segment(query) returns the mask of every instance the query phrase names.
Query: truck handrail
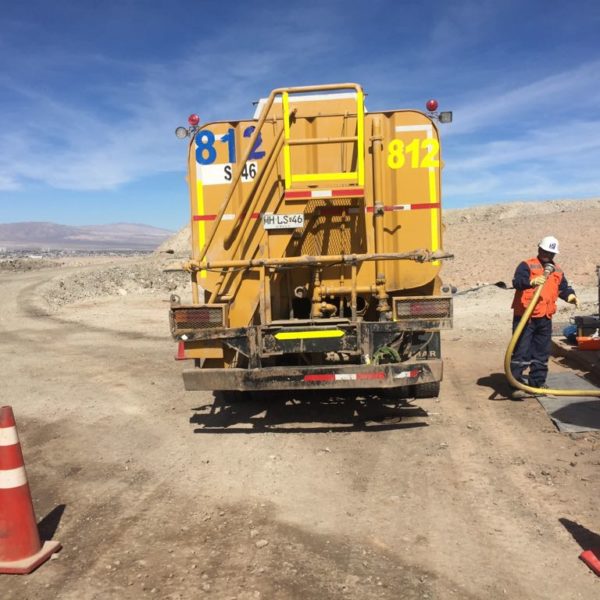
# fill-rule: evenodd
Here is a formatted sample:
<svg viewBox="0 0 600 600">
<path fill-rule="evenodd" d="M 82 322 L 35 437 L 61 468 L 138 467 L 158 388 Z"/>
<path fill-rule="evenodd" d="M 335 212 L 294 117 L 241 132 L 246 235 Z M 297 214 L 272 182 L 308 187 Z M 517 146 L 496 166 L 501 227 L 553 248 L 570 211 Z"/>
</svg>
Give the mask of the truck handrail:
<svg viewBox="0 0 600 600">
<path fill-rule="evenodd" d="M 277 88 L 272 90 L 262 110 L 261 115 L 253 132 L 243 157 L 239 163 L 240 167 L 234 172 L 231 184 L 215 220 L 215 224 L 210 233 L 207 240 L 198 257 L 199 262 L 204 259 L 214 239 L 218 226 L 227 210 L 232 197 L 242 176 L 243 168 L 248 160 L 276 97 L 285 93 L 304 93 L 320 91 L 325 91 L 345 89 L 353 89 L 358 93 L 362 93 L 362 87 L 355 83 L 343 83 L 341 84 L 331 84 L 312 86 L 304 86 Z M 258 179 L 254 183 L 249 195 L 254 194 L 254 188 L 258 183 Z"/>
</svg>

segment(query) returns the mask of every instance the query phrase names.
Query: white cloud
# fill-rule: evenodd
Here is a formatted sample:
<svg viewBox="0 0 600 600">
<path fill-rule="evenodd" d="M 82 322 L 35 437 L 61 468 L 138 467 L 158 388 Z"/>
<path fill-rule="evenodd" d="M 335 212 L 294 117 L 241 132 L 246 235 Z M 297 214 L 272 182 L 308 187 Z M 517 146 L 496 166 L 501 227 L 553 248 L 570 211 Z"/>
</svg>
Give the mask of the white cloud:
<svg viewBox="0 0 600 600">
<path fill-rule="evenodd" d="M 509 87 L 505 84 L 500 84 L 479 90 L 475 99 L 454 108 L 455 120 L 447 135 L 452 135 L 471 133 L 477 130 L 501 126 L 503 122 L 507 123 L 505 134 L 509 136 L 519 133 L 513 129 L 518 121 L 522 121 L 522 129 L 526 129 L 529 119 L 536 121 L 546 120 L 551 126 L 553 113 L 569 111 L 575 116 L 600 103 L 600 87 L 597 82 L 600 71 L 600 61 L 596 60 L 582 64 L 575 68 L 564 71 L 515 87 Z M 529 115 L 527 120 L 524 115 Z"/>
<path fill-rule="evenodd" d="M 111 189 L 138 178 L 163 172 L 184 170 L 186 145 L 174 137 L 174 128 L 184 123 L 189 112 L 199 112 L 203 121 L 226 118 L 249 118 L 253 113 L 251 102 L 270 91 L 271 80 L 302 52 L 304 57 L 317 54 L 329 42 L 318 30 L 302 37 L 292 35 L 294 20 L 291 14 L 287 27 L 283 25 L 267 40 L 278 51 L 252 46 L 240 52 L 240 46 L 231 46 L 232 30 L 217 31 L 210 41 L 201 41 L 187 51 L 184 58 L 163 64 L 133 64 L 95 55 L 78 57 L 91 71 L 98 70 L 98 79 L 83 80 L 76 90 L 50 88 L 4 76 L 0 83 L 14 97 L 18 97 L 22 109 L 9 121 L 3 121 L 0 113 L 0 128 L 6 133 L 0 141 L 0 157 L 3 167 L 5 187 L 13 189 L 21 181 L 29 179 L 58 189 L 83 190 Z M 56 55 L 54 69 L 60 72 L 60 59 L 72 67 L 73 58 Z M 96 103 L 84 104 L 79 95 L 97 93 Z M 249 40 L 260 39 L 261 31 L 259 27 L 251 29 Z M 112 71 L 117 83 L 100 75 L 106 70 Z M 265 24 L 263 33 L 269 33 Z"/>
</svg>

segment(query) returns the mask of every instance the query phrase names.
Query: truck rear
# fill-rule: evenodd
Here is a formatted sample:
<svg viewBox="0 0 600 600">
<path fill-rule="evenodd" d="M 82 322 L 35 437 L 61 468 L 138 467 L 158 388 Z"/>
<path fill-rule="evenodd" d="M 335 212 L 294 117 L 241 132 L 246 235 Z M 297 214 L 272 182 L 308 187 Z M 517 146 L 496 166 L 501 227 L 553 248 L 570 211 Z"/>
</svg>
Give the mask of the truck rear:
<svg viewBox="0 0 600 600">
<path fill-rule="evenodd" d="M 363 89 L 357 84 L 328 85 L 277 89 L 258 104 L 254 119 L 200 124 L 195 116 L 190 117 L 190 127 L 177 129 L 178 137 L 189 137 L 188 174 L 191 214 L 191 259 L 181 266 L 191 274 L 192 296 L 189 301 L 173 295 L 170 310 L 171 333 L 178 344 L 177 358 L 190 362 L 183 374 L 186 390 L 238 391 L 318 389 L 399 388 L 416 397 L 437 397 L 442 376 L 440 331 L 452 325 L 452 301 L 439 276 L 442 260 L 449 257 L 442 249 L 439 121 L 449 121 L 452 113 L 437 113 L 432 103 L 426 113 L 413 110 L 365 111 Z"/>
</svg>

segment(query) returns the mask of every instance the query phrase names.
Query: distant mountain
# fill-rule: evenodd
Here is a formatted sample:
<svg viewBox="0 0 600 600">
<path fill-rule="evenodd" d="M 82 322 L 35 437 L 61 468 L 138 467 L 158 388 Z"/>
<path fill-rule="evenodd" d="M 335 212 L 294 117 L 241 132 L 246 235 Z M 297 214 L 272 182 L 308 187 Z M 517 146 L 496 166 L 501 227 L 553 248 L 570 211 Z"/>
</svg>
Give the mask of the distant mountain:
<svg viewBox="0 0 600 600">
<path fill-rule="evenodd" d="M 162 243 L 173 235 L 173 231 L 141 224 L 121 223 L 102 225 L 70 226 L 46 222 L 21 222 L 0 224 L 0 247 L 9 249 L 22 248 L 32 249 L 37 248 L 62 249 L 104 250 L 154 250 Z"/>
</svg>

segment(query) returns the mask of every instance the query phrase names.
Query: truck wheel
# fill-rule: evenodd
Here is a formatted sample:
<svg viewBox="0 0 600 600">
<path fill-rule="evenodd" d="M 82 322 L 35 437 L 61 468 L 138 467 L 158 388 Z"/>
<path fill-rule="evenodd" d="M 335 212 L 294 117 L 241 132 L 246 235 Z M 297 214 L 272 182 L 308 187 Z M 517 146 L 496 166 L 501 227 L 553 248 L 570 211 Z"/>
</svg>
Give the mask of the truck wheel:
<svg viewBox="0 0 600 600">
<path fill-rule="evenodd" d="M 413 393 L 415 398 L 434 398 L 439 396 L 440 388 L 440 382 L 427 382 L 429 383 L 418 384 L 413 387 Z"/>
</svg>

